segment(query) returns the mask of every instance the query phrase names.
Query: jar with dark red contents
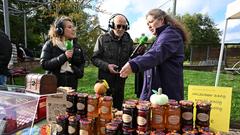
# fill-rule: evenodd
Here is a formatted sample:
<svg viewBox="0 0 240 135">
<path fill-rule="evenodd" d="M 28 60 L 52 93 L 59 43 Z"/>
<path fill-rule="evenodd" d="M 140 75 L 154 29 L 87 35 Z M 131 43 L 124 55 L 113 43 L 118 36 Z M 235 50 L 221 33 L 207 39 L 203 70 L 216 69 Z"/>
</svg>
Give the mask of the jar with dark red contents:
<svg viewBox="0 0 240 135">
<path fill-rule="evenodd" d="M 56 127 L 57 130 L 56 135 L 68 135 L 68 115 L 57 115 L 56 118 L 56 123 L 57 127 L 56 125 L 57 129 Z"/>
<path fill-rule="evenodd" d="M 110 120 L 112 119 L 112 97 L 110 96 L 103 96 L 105 97 L 100 97 L 99 104 L 99 109 L 100 117 L 101 119 Z"/>
<path fill-rule="evenodd" d="M 178 103 L 174 102 L 169 102 L 166 112 L 166 127 L 169 132 L 176 131 L 180 131 L 180 126 L 181 112 L 180 105 Z"/>
<path fill-rule="evenodd" d="M 84 93 L 79 93 L 77 96 L 78 100 L 77 98 L 77 114 L 80 115 L 81 118 L 86 118 L 87 116 L 88 109 L 87 111 L 88 107 L 88 94 Z"/>
<path fill-rule="evenodd" d="M 88 112 L 87 116 L 91 118 L 95 118 L 98 117 L 98 98 L 94 95 L 88 95 L 88 110 L 87 108 Z"/>
<path fill-rule="evenodd" d="M 123 112 L 122 116 L 123 124 L 123 128 L 127 130 L 130 129 L 136 129 L 137 127 L 137 111 L 136 104 L 134 103 L 126 103 L 124 104 L 123 105 Z"/>
<path fill-rule="evenodd" d="M 122 131 L 122 135 L 136 135 L 136 133 L 135 129 L 126 129 L 123 127 Z"/>
<path fill-rule="evenodd" d="M 121 117 L 117 117 L 113 119 L 112 120 L 111 122 L 116 125 L 118 126 L 118 131 L 120 132 L 122 129 L 122 122 L 123 122 Z"/>
<path fill-rule="evenodd" d="M 118 125 L 114 123 L 111 122 L 106 124 L 106 129 L 105 134 L 108 135 L 117 135 L 118 131 Z"/>
<path fill-rule="evenodd" d="M 79 125 L 75 116 L 69 116 L 68 120 L 69 122 L 68 127 L 68 131 L 69 135 L 79 135 Z"/>
<path fill-rule="evenodd" d="M 71 93 L 67 93 L 66 100 L 67 100 L 66 107 L 66 112 L 70 114 L 71 115 L 73 115 L 77 113 L 77 97 L 78 99 L 77 94 L 76 92 L 69 92 Z"/>
<path fill-rule="evenodd" d="M 193 110 L 194 106 L 193 108 L 194 103 L 191 101 L 186 100 L 182 100 L 178 103 L 180 103 L 181 109 L 181 128 L 183 132 L 189 131 L 193 130 Z"/>
<path fill-rule="evenodd" d="M 153 131 L 149 134 L 152 135 L 166 135 L 164 131 L 160 130 L 154 130 L 156 131 Z"/>
<path fill-rule="evenodd" d="M 152 104 L 151 108 L 152 114 L 152 118 L 151 125 L 152 129 L 161 130 L 161 131 L 165 130 L 165 124 L 166 108 L 167 106 L 166 105 L 162 105 Z"/>
<path fill-rule="evenodd" d="M 210 119 L 211 103 L 210 101 L 197 101 L 196 106 L 196 121 L 195 123 L 197 127 L 209 127 L 210 123 L 209 124 Z"/>
<path fill-rule="evenodd" d="M 138 128 L 137 128 L 139 132 L 144 132 L 145 134 L 148 130 L 149 126 L 149 118 L 150 120 L 149 115 L 150 112 L 149 105 L 139 104 L 138 106 L 137 104 L 138 113 L 137 118 L 137 122 Z"/>
<path fill-rule="evenodd" d="M 80 122 L 80 127 L 79 134 L 82 135 L 92 135 L 92 127 L 91 129 L 92 125 L 92 122 L 90 120 L 86 119 L 81 119 Z"/>
</svg>

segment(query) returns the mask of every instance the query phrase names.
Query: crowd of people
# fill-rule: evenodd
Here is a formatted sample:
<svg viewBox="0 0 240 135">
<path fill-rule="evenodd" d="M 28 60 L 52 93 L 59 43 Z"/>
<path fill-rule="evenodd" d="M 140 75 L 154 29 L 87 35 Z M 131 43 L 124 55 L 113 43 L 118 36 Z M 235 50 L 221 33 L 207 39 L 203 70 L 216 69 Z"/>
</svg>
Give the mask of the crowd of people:
<svg viewBox="0 0 240 135">
<path fill-rule="evenodd" d="M 134 49 L 133 41 L 129 33 L 127 32 L 130 28 L 130 23 L 125 15 L 118 13 L 111 16 L 108 22 L 109 31 L 103 34 L 99 35 L 96 42 L 91 60 L 93 64 L 98 68 L 98 79 L 105 79 L 108 83 L 110 88 L 108 89 L 106 95 L 113 96 L 113 107 L 121 111 L 124 98 L 124 92 L 125 82 L 130 73 L 134 73 L 137 75 L 136 80 L 138 97 L 142 100 L 148 100 L 152 94 L 152 89 L 162 88 L 164 94 L 166 94 L 171 99 L 180 100 L 184 99 L 183 94 L 184 90 L 183 83 L 184 44 L 188 41 L 187 33 L 182 24 L 160 9 L 152 9 L 147 13 L 146 18 L 148 28 L 151 33 L 156 36 L 156 40 L 150 45 L 141 49 L 136 53 Z M 47 74 L 54 74 L 57 78 L 58 82 L 58 86 L 67 86 L 77 90 L 79 85 L 77 80 L 82 78 L 84 74 L 84 68 L 85 60 L 83 51 L 81 47 L 77 42 L 76 32 L 74 24 L 71 18 L 67 16 L 62 16 L 55 19 L 48 32 L 49 39 L 43 46 L 40 58 L 40 64 Z M 12 47 L 8 37 L 1 31 L 1 46 L 4 46 L 5 50 L 0 52 L 0 84 L 6 84 L 6 73 L 8 69 L 8 64 L 10 60 L 12 52 Z M 134 57 L 130 57 L 134 54 Z"/>
</svg>

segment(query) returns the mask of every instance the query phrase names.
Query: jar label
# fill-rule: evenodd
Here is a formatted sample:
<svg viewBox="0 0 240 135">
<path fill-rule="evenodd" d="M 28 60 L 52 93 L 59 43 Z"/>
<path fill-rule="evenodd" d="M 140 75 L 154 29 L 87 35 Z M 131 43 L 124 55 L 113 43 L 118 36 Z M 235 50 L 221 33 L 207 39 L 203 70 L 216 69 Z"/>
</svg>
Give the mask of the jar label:
<svg viewBox="0 0 240 135">
<path fill-rule="evenodd" d="M 168 117 L 168 121 L 170 125 L 171 124 L 176 125 L 180 123 L 180 117 L 176 115 L 172 115 Z"/>
<path fill-rule="evenodd" d="M 71 134 L 75 133 L 76 131 L 76 129 L 74 127 L 70 126 L 68 126 L 68 133 Z"/>
<path fill-rule="evenodd" d="M 191 112 L 186 112 L 182 113 L 182 118 L 185 120 L 192 120 L 193 116 L 193 113 Z"/>
<path fill-rule="evenodd" d="M 163 122 L 163 118 L 162 115 L 153 115 L 153 119 L 155 123 L 155 124 L 159 124 Z"/>
<path fill-rule="evenodd" d="M 95 108 L 93 105 L 89 104 L 88 105 L 88 112 L 92 112 L 96 109 Z"/>
<path fill-rule="evenodd" d="M 80 135 L 88 135 L 88 131 L 80 129 L 79 134 Z"/>
<path fill-rule="evenodd" d="M 77 109 L 80 110 L 84 110 L 85 106 L 83 103 L 77 103 Z"/>
<path fill-rule="evenodd" d="M 57 132 L 61 132 L 63 129 L 61 125 L 57 124 L 56 126 L 57 128 Z"/>
<path fill-rule="evenodd" d="M 105 127 L 101 127 L 100 130 L 101 134 L 105 134 Z"/>
<path fill-rule="evenodd" d="M 69 108 L 73 106 L 73 103 L 69 101 L 66 102 L 66 107 Z"/>
<path fill-rule="evenodd" d="M 109 111 L 108 107 L 104 106 L 101 107 L 101 112 L 104 113 L 108 113 Z"/>
<path fill-rule="evenodd" d="M 137 119 L 137 124 L 141 126 L 146 125 L 147 121 L 144 117 L 138 116 Z"/>
<path fill-rule="evenodd" d="M 132 121 L 132 117 L 131 116 L 127 114 L 123 114 L 122 117 L 123 122 L 126 123 L 130 123 Z"/>
<path fill-rule="evenodd" d="M 204 122 L 209 120 L 209 115 L 205 113 L 198 113 L 197 115 L 197 119 Z"/>
</svg>

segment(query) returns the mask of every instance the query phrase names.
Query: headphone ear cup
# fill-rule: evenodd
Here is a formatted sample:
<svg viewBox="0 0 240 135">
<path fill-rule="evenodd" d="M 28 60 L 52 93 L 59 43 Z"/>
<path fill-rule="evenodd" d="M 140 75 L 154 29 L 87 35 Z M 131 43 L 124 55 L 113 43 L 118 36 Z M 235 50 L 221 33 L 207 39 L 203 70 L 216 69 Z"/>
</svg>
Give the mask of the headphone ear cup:
<svg viewBox="0 0 240 135">
<path fill-rule="evenodd" d="M 56 33 L 61 36 L 62 35 L 64 34 L 63 28 L 59 27 L 56 28 Z"/>
<path fill-rule="evenodd" d="M 114 22 L 110 21 L 109 23 L 109 27 L 113 29 L 114 29 L 115 25 L 114 27 Z"/>
</svg>

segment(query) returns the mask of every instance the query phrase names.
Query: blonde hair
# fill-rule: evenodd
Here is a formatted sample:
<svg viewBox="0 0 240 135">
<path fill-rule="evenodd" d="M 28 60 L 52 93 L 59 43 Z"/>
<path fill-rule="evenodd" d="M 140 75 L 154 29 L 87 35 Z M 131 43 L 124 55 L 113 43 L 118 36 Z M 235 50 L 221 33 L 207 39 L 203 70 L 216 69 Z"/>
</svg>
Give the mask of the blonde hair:
<svg viewBox="0 0 240 135">
<path fill-rule="evenodd" d="M 62 23 L 63 31 L 65 27 L 65 22 L 68 21 L 72 22 L 72 19 L 69 17 L 65 16 L 61 16 L 61 17 L 56 18 L 53 24 L 50 25 L 50 29 L 49 30 L 48 35 L 53 44 L 54 47 L 57 43 L 57 41 L 59 41 L 63 42 L 65 39 L 66 38 L 62 35 L 57 33 L 57 26 L 61 23 Z"/>
<path fill-rule="evenodd" d="M 181 30 L 183 34 L 183 40 L 185 43 L 186 45 L 189 41 L 189 35 L 190 37 L 189 33 L 190 34 L 182 23 L 178 21 L 174 18 L 169 15 L 165 12 L 160 9 L 156 8 L 157 9 L 153 9 L 148 12 L 146 16 L 147 18 L 149 15 L 154 17 L 154 19 L 163 19 L 165 24 L 168 24 L 172 26 Z"/>
</svg>

